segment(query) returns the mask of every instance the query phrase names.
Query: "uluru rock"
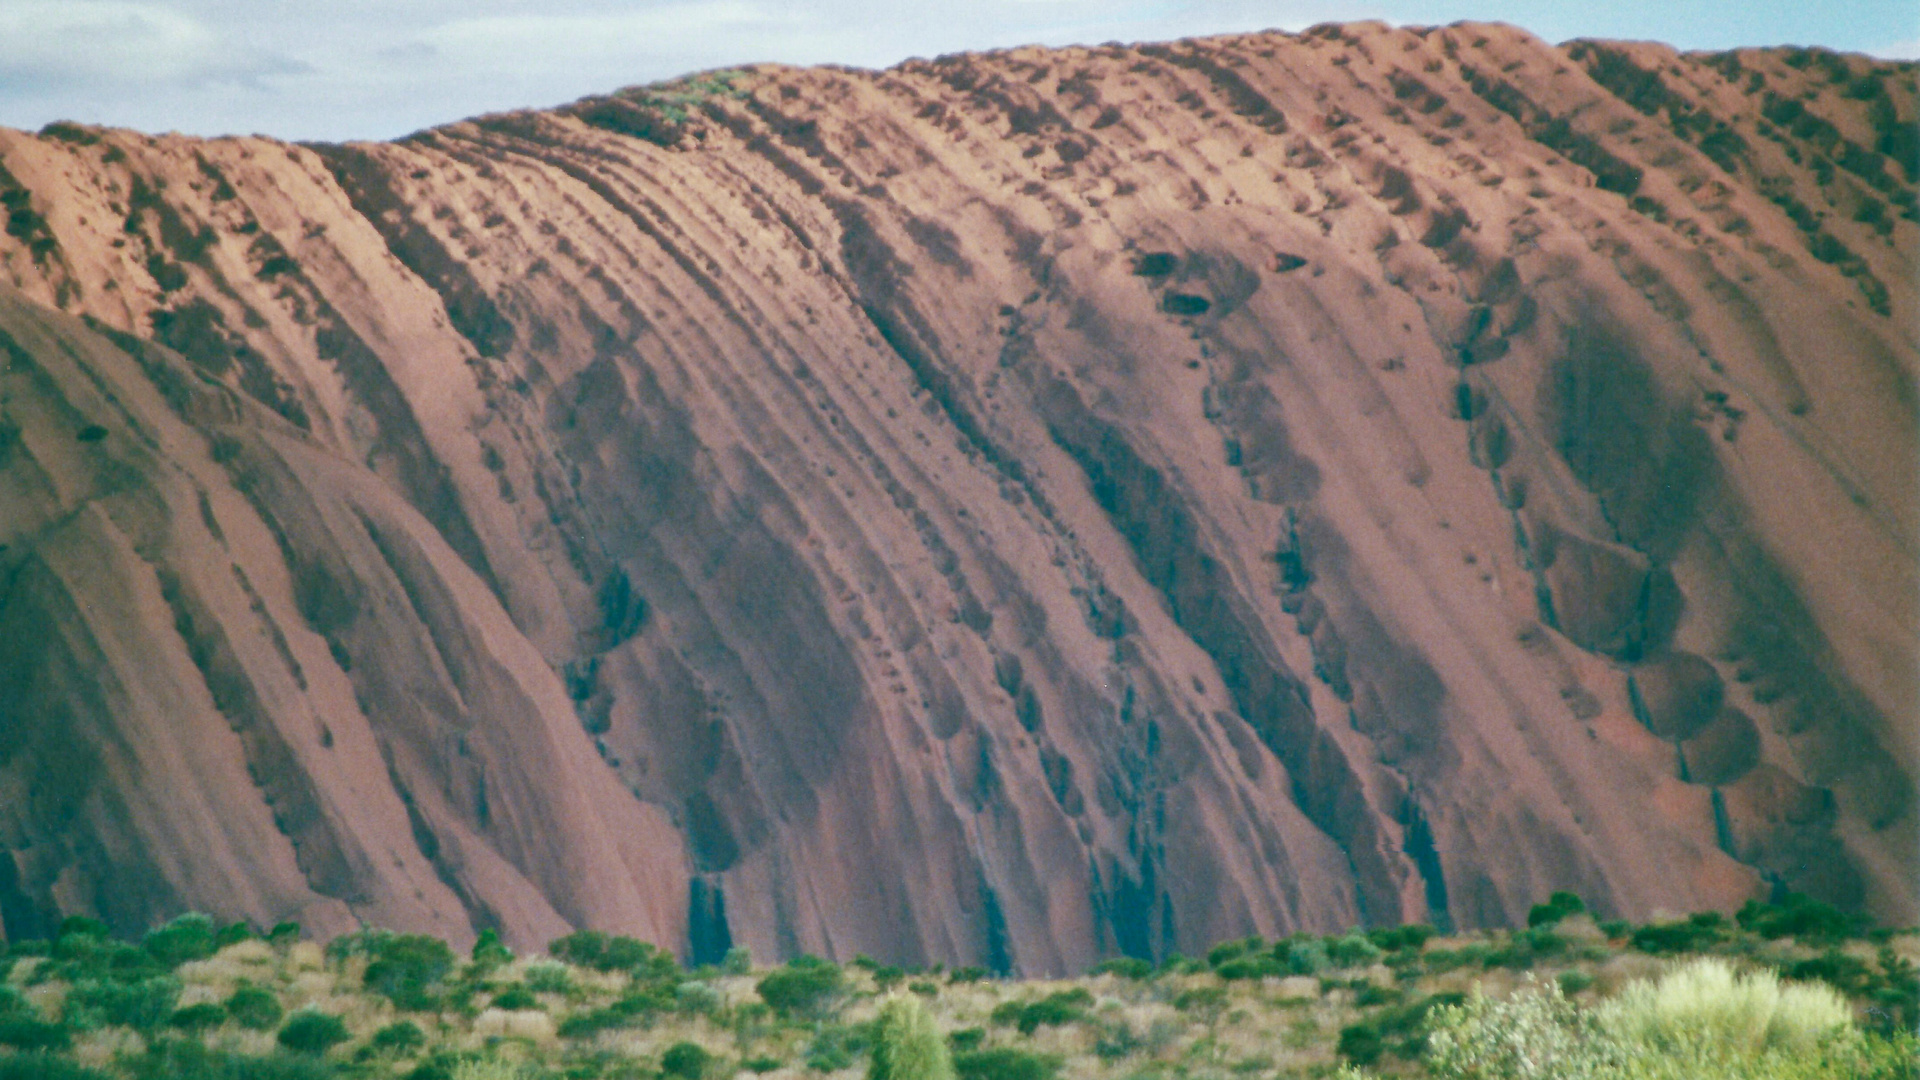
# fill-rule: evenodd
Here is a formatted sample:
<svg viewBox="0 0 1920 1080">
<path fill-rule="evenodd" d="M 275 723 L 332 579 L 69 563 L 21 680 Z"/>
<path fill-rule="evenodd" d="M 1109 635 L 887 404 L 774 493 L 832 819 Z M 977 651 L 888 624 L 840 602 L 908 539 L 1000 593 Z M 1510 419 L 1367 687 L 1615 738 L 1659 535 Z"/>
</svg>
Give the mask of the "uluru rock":
<svg viewBox="0 0 1920 1080">
<path fill-rule="evenodd" d="M 953 55 L 875 71 L 754 66 L 442 126 L 395 142 L 323 146 L 73 128 L 0 135 L 0 936 L 42 939 L 73 913 L 134 933 L 187 908 L 330 935 L 367 923 L 464 939 L 487 927 L 524 949 L 580 926 L 640 935 L 698 960 L 729 948 L 1064 973 L 1110 955 L 1196 955 L 1221 939 L 1380 923 L 1511 924 L 1548 890 L 1575 891 L 1605 918 L 1738 905 L 1783 884 L 1903 925 L 1920 921 L 1915 811 L 1920 441 L 1914 67 L 1801 49 L 1682 54 L 1651 44 L 1545 43 L 1511 27 L 1351 25 L 1170 43 Z M 1635 686 L 1725 808 L 1687 797 L 1609 665 L 1636 665 Z M 1672 651 L 1727 659 L 1741 713 L 1708 711 L 1695 682 L 1653 685 Z M 1820 124 L 1766 121 L 1781 100 Z"/>
<path fill-rule="evenodd" d="M 1761 743 L 1758 730 L 1752 719 L 1738 709 L 1725 707 L 1696 734 L 1680 743 L 1680 753 L 1687 780 L 1696 784 L 1719 785 L 1731 782 L 1751 771 L 1761 761 Z"/>
<path fill-rule="evenodd" d="M 1774 765 L 1761 764 L 1739 779 L 1720 789 L 1733 850 L 1741 857 L 1749 860 L 1763 858 L 1769 847 L 1781 847 L 1799 833 L 1819 834 L 1821 825 L 1835 814 L 1835 804 L 1831 791 L 1804 783 Z"/>
<path fill-rule="evenodd" d="M 1649 730 L 1662 738 L 1676 740 L 1691 738 L 1715 719 L 1724 699 L 1724 685 L 1716 668 L 1704 658 L 1684 652 L 1670 652 L 1637 665 L 1628 671 L 1627 688 L 1636 715 Z"/>
</svg>

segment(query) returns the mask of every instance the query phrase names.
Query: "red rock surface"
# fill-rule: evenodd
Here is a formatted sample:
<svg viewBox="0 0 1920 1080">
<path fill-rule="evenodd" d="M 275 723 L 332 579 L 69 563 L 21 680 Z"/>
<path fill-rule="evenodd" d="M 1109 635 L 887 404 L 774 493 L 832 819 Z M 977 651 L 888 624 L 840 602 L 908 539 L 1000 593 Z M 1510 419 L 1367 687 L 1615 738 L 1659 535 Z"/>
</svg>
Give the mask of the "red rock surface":
<svg viewBox="0 0 1920 1080">
<path fill-rule="evenodd" d="M 1508 923 L 1549 890 L 1576 890 L 1605 915 L 1730 906 L 1783 886 L 1911 924 L 1916 904 L 1916 99 L 1914 66 L 1787 50 L 1684 56 L 1657 45 L 1547 44 L 1502 25 L 1404 31 L 1368 24 L 1127 48 L 1015 50 L 864 71 L 757 67 L 350 147 L 161 137 L 69 126 L 0 134 L 0 259 L 0 912 L 7 937 L 42 936 L 61 913 L 92 912 L 129 931 L 188 907 L 331 934 L 363 921 L 463 938 L 485 925 L 528 947 L 578 925 L 639 934 L 704 959 L 725 945 L 1061 972 L 1113 953 L 1194 952 L 1221 938 L 1405 920 Z"/>
</svg>

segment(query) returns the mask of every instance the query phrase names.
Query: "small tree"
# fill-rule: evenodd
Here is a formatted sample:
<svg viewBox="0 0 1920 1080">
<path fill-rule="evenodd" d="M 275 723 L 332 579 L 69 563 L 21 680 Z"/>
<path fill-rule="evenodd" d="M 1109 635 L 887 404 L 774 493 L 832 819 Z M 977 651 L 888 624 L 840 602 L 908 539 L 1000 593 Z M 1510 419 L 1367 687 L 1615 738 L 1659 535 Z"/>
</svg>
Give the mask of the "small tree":
<svg viewBox="0 0 1920 1080">
<path fill-rule="evenodd" d="M 887 1000 L 880 1010 L 867 1080 L 955 1080 L 954 1068 L 946 1045 L 926 1008 L 918 999 L 910 996 L 896 996 Z"/>
</svg>

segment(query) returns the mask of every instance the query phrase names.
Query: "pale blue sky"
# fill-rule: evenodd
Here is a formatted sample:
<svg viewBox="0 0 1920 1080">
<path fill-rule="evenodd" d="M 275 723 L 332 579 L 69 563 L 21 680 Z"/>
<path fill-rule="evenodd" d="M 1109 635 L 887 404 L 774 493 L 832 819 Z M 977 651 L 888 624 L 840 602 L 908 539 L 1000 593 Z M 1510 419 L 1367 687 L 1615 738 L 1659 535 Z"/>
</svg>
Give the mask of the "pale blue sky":
<svg viewBox="0 0 1920 1080">
<path fill-rule="evenodd" d="M 1593 4 L 1508 0 L 984 0 L 952 4 L 879 0 L 0 0 L 0 125 L 32 129 L 57 118 L 208 135 L 257 132 L 298 139 L 384 138 L 495 109 L 545 105 L 706 68 L 762 60 L 883 66 L 911 56 L 1039 42 L 1049 44 L 1158 40 L 1198 34 L 1271 28 L 1296 30 L 1320 21 L 1377 18 L 1400 24 L 1435 24 L 1467 19 L 1508 21 L 1556 42 L 1575 37 L 1657 39 L 1689 49 L 1800 43 L 1902 58 L 1920 57 L 1920 4 L 1912 0 L 1617 0 Z"/>
</svg>

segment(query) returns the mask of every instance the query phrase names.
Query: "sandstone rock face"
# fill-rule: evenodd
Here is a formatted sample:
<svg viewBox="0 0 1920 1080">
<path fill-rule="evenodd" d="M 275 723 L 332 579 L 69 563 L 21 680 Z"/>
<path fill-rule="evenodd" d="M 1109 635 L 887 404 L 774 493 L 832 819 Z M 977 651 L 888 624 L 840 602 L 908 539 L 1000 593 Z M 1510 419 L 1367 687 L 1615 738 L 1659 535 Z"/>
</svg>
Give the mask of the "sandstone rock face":
<svg viewBox="0 0 1920 1080">
<path fill-rule="evenodd" d="M 706 960 L 730 946 L 1054 973 L 1112 954 L 1193 953 L 1224 937 L 1379 922 L 1506 923 L 1558 888 L 1610 915 L 1725 906 L 1778 887 L 1915 922 L 1916 363 L 1916 69 L 1793 50 L 1682 56 L 1655 45 L 1547 44 L 1501 25 L 1405 31 L 1369 24 L 1131 48 L 1019 50 L 861 71 L 757 67 L 440 128 L 389 145 L 309 146 L 60 127 L 0 140 L 0 858 L 0 927 L 17 940 L 82 911 L 132 931 L 188 907 L 332 934 L 362 921 L 462 938 L 491 925 L 525 948 L 580 925 L 637 934 Z"/>
</svg>

